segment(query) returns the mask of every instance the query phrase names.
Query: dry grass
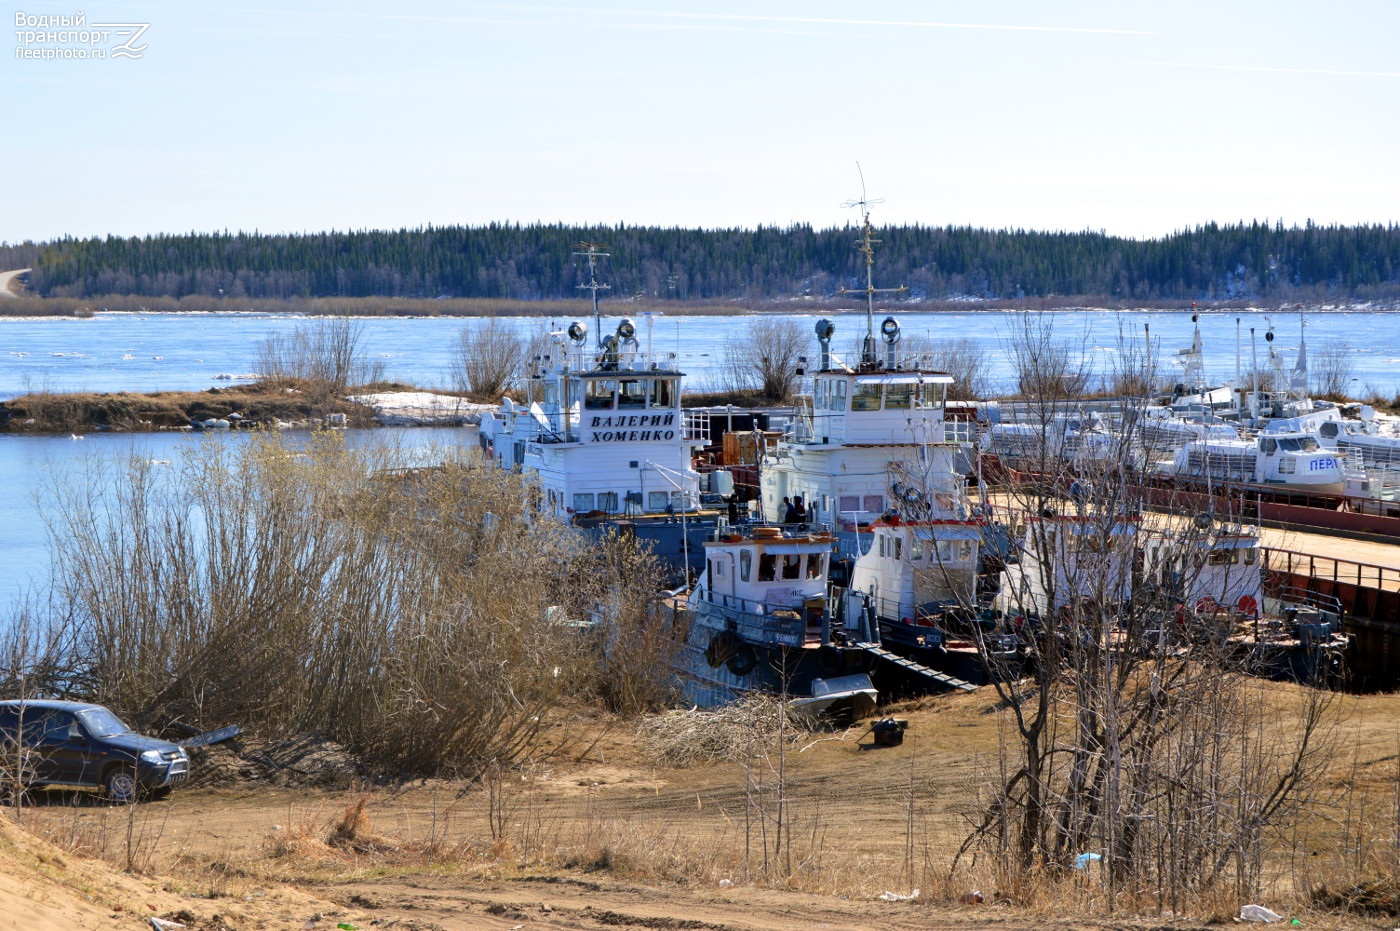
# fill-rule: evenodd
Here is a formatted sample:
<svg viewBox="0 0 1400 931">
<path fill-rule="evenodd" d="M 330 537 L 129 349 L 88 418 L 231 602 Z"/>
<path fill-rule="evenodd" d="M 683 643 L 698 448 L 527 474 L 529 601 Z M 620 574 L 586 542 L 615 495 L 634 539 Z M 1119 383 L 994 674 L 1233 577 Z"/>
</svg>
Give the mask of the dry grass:
<svg viewBox="0 0 1400 931">
<path fill-rule="evenodd" d="M 274 425 L 279 422 L 302 424 L 319 420 L 329 413 L 345 413 L 350 426 L 367 426 L 373 424 L 373 412 L 369 408 L 318 392 L 294 382 L 207 389 L 199 392 L 113 393 L 30 393 L 0 404 L 0 431 L 15 433 L 83 433 L 99 430 L 143 432 L 181 428 L 193 422 L 239 413 L 248 425 Z"/>
<path fill-rule="evenodd" d="M 166 874 L 172 889 L 235 901 L 282 883 L 416 883 L 412 877 L 451 876 L 450 887 L 528 876 L 566 876 L 661 888 L 682 887 L 699 896 L 729 884 L 872 902 L 881 892 L 922 891 L 915 909 L 953 908 L 973 923 L 995 915 L 1017 927 L 1110 911 L 1094 868 L 1066 879 L 1008 877 L 985 861 L 951 872 L 949 863 L 994 775 L 1006 717 L 990 689 L 971 694 L 926 699 L 889 710 L 911 721 L 903 747 L 860 750 L 861 730 L 808 738 L 786 751 L 786 790 L 791 829 L 791 868 L 763 873 L 758 842 L 744 823 L 754 776 L 741 761 L 678 766 L 658 761 L 651 740 L 603 715 L 570 718 L 560 747 L 588 746 L 586 761 L 562 751 L 525 769 L 503 770 L 496 785 L 443 783 L 325 795 L 308 805 L 305 791 L 266 791 L 253 809 L 236 794 L 214 794 L 183 820 L 178 795 L 160 852 L 145 869 Z M 1337 748 L 1307 820 L 1272 844 L 1261 902 L 1311 928 L 1356 926 L 1346 915 L 1388 916 L 1395 889 L 1400 695 L 1345 697 Z M 57 807 L 30 811 L 27 821 L 82 858 L 120 853 L 124 808 L 79 811 Z M 1222 888 L 1194 896 L 1187 914 L 1203 920 L 1228 920 L 1243 902 Z M 1263 711 L 1281 713 L 1298 702 L 1297 686 L 1262 682 L 1254 697 Z M 1117 913 L 1155 913 L 1157 905 L 1146 895 L 1118 900 Z M 138 810 L 153 832 L 163 805 Z M 985 898 L 975 909 L 960 902 L 973 889 Z"/>
</svg>

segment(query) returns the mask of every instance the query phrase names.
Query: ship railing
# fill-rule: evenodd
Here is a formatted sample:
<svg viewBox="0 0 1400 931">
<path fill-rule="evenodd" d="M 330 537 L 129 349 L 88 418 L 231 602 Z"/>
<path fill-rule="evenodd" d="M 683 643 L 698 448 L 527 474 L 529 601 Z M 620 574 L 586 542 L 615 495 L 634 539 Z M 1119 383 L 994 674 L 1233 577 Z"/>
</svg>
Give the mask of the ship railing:
<svg viewBox="0 0 1400 931">
<path fill-rule="evenodd" d="M 679 356 L 674 352 L 645 352 L 638 346 L 623 347 L 611 354 L 591 345 L 591 336 L 589 345 L 569 347 L 561 356 L 562 368 L 571 372 L 607 371 L 611 372 L 644 374 L 657 371 L 676 372 Z"/>
<path fill-rule="evenodd" d="M 805 605 L 788 606 L 759 602 L 737 596 L 707 592 L 702 596 L 706 602 L 723 611 L 726 621 L 733 624 L 736 633 L 745 641 L 758 644 L 800 647 L 806 642 L 807 626 Z"/>
<path fill-rule="evenodd" d="M 810 443 L 816 434 L 813 409 L 810 405 L 810 399 L 799 399 L 798 405 L 794 407 L 792 415 L 784 428 L 783 436 L 786 441 L 797 443 Z"/>
<path fill-rule="evenodd" d="M 1400 570 L 1392 567 L 1369 564 L 1323 556 L 1262 547 L 1262 567 L 1265 572 L 1286 576 L 1301 576 L 1316 580 L 1354 585 L 1358 588 L 1366 588 L 1400 592 Z"/>
<path fill-rule="evenodd" d="M 760 538 L 758 542 L 778 542 L 799 540 L 812 535 L 823 535 L 834 536 L 838 530 L 836 524 L 830 521 L 807 521 L 795 523 L 785 523 L 774 521 L 748 521 L 736 524 L 732 524 L 725 522 L 718 524 L 709 539 L 716 542 L 734 542 L 732 538 L 750 536 L 755 528 L 776 527 L 782 531 L 782 537 L 767 539 Z"/>
</svg>

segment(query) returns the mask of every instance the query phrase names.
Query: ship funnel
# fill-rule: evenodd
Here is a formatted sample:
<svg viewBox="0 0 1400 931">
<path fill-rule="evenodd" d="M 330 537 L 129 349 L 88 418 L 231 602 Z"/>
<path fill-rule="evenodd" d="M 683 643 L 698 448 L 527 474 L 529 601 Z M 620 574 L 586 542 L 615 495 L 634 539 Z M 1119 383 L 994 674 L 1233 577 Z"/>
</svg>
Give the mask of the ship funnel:
<svg viewBox="0 0 1400 931">
<path fill-rule="evenodd" d="M 881 325 L 881 332 L 887 344 L 886 355 L 886 368 L 892 370 L 896 368 L 896 360 L 895 356 L 896 348 L 900 338 L 900 327 L 898 321 L 893 316 L 885 318 Z"/>
<path fill-rule="evenodd" d="M 828 319 L 822 318 L 815 324 L 815 330 L 821 349 L 819 371 L 830 371 L 830 342 L 834 334 L 834 324 Z"/>
</svg>

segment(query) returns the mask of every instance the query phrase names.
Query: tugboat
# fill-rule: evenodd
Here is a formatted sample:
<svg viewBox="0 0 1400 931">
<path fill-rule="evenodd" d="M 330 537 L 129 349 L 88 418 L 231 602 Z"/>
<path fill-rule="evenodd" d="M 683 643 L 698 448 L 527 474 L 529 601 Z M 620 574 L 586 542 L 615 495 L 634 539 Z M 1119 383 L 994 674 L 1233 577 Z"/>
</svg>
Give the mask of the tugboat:
<svg viewBox="0 0 1400 931">
<path fill-rule="evenodd" d="M 1253 674 L 1314 684 L 1336 684 L 1343 672 L 1351 638 L 1342 632 L 1343 612 L 1339 601 L 1327 595 L 1290 589 L 1273 597 L 1265 594 L 1259 536 L 1243 525 L 1217 526 L 1205 515 L 1185 530 L 1150 535 L 1144 546 L 1145 584 L 1159 588 L 1176 607 L 1172 623 L 1155 633 L 1169 641 L 1214 643 L 1224 648 L 1226 658 Z"/>
<path fill-rule="evenodd" d="M 793 526 L 747 524 L 723 527 L 705 545 L 706 567 L 685 602 L 687 630 L 680 671 L 687 700 L 705 708 L 728 703 L 753 690 L 787 696 L 797 707 L 841 717 L 860 717 L 869 713 L 881 691 L 890 694 L 920 690 L 969 689 L 973 686 L 882 649 L 872 611 L 848 611 L 839 591 L 829 592 L 828 577 L 836 539 L 828 532 Z"/>
<path fill-rule="evenodd" d="M 1044 618 L 1087 597 L 1108 603 L 1126 604 L 1131 596 L 1133 562 L 1140 520 L 1136 514 L 1099 515 L 1091 508 L 1063 514 L 1048 505 L 1040 513 L 1023 516 L 1015 554 L 1006 564 L 994 606 L 1008 617 L 1026 619 Z"/>
<path fill-rule="evenodd" d="M 833 526 L 843 557 L 858 556 L 857 537 L 892 506 L 887 496 L 891 468 L 899 464 L 908 471 L 954 476 L 959 446 L 945 441 L 945 403 L 951 375 L 921 366 L 921 359 L 900 356 L 900 325 L 893 317 L 885 317 L 879 328 L 886 345 L 883 359 L 876 347 L 873 304 L 876 293 L 903 292 L 904 287 L 881 289 L 873 285 L 874 236 L 866 200 L 850 203 L 863 209 L 862 235 L 855 246 L 864 258 L 866 277 L 865 294 L 867 325 L 858 364 L 847 365 L 830 349 L 836 326 L 826 318 L 815 323 L 820 352 L 810 395 L 803 398 L 784 436 L 761 458 L 760 479 L 763 513 L 771 520 L 785 519 L 785 500 L 799 507 L 806 520 Z"/>
<path fill-rule="evenodd" d="M 675 353 L 652 353 L 649 316 L 645 350 L 640 346 L 635 322 L 622 318 L 614 332 L 602 337 L 596 295 L 607 286 L 597 282 L 595 262 L 605 254 L 589 242 L 582 253 L 589 262 L 589 285 L 593 295 L 596 344 L 588 347 L 588 325 L 575 321 L 564 330 L 550 333 L 552 344 L 529 381 L 529 402 L 523 406 L 504 398 L 498 410 L 483 416 L 479 436 L 484 453 L 498 466 L 534 475 L 545 512 L 598 533 L 617 529 L 647 542 L 677 577 L 698 571 L 703 564 L 703 543 L 716 527 L 716 512 L 700 509 L 700 476 L 691 466 L 695 450 L 708 442 L 708 419 L 688 416 L 680 404 L 684 374 L 677 369 Z"/>
<path fill-rule="evenodd" d="M 877 617 L 882 644 L 889 650 L 978 685 L 999 677 L 1015 677 L 1021 669 L 1022 645 L 1018 636 L 1001 630 L 995 613 L 982 608 L 998 582 L 985 576 L 980 552 L 991 527 L 984 510 L 969 503 L 964 477 L 956 473 L 926 473 L 920 476 L 903 475 L 889 486 L 894 507 L 870 525 L 861 543 L 866 550 L 850 564 L 850 598 L 863 600 L 864 605 L 852 605 L 852 611 L 865 607 Z"/>
</svg>

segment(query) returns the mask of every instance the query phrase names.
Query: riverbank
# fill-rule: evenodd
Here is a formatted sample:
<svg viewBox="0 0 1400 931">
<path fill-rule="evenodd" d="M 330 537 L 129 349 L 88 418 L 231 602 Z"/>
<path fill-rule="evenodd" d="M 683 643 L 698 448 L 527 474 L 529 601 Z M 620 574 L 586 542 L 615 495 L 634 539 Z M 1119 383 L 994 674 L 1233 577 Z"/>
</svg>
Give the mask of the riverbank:
<svg viewBox="0 0 1400 931">
<path fill-rule="evenodd" d="M 2 315 L 17 317 L 65 317 L 88 318 L 98 313 L 226 314 L 236 313 L 308 316 L 442 318 L 517 317 L 532 318 L 586 318 L 592 313 L 589 301 L 573 299 L 529 300 L 483 298 L 299 297 L 280 299 L 256 299 L 193 295 L 180 298 L 144 295 L 104 295 L 86 298 L 40 297 L 17 289 L 0 307 Z M 904 300 L 882 307 L 882 313 L 1148 311 L 1244 312 L 1262 309 L 1258 300 L 1215 301 L 1199 305 L 1188 300 L 1126 300 L 1109 296 L 1054 296 L 1042 298 L 996 299 L 961 297 L 939 300 Z M 799 314 L 838 313 L 856 308 L 849 298 L 796 297 L 764 300 L 726 299 L 683 301 L 636 296 L 608 302 L 608 315 L 713 316 L 739 316 L 762 313 Z M 1306 313 L 1347 312 L 1391 312 L 1400 310 L 1400 300 L 1304 304 Z"/>
<path fill-rule="evenodd" d="M 305 429 L 327 424 L 335 414 L 337 427 L 431 427 L 477 425 L 483 413 L 496 410 L 499 404 L 475 402 L 458 393 L 425 390 L 400 384 L 381 385 L 352 390 L 344 397 L 305 387 L 253 384 L 193 392 L 31 393 L 0 404 L 0 434 L 55 435 L 101 432 L 145 433 L 204 428 L 205 421 L 228 421 L 231 428 Z M 744 409 L 772 404 L 753 390 L 686 394 L 685 408 L 730 405 Z M 512 398 L 522 404 L 525 398 L 517 392 Z"/>
<path fill-rule="evenodd" d="M 282 429 L 315 426 L 336 415 L 343 415 L 343 426 L 364 427 L 377 425 L 374 407 L 301 383 L 251 384 L 189 392 L 167 391 L 148 393 L 64 393 L 34 392 L 0 403 L 0 433 L 37 435 L 70 433 L 77 435 L 93 432 L 150 432 L 197 429 L 210 420 L 219 428 L 265 427 Z"/>
</svg>

